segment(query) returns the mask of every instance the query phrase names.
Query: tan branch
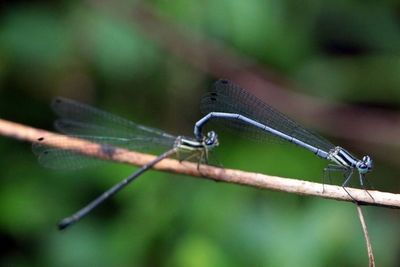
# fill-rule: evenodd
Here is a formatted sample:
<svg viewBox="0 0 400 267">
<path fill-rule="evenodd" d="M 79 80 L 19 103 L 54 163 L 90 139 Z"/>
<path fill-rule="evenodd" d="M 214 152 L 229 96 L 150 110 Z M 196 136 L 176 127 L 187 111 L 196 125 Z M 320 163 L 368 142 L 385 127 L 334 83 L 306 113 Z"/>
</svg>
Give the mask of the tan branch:
<svg viewBox="0 0 400 267">
<path fill-rule="evenodd" d="M 323 193 L 323 184 L 294 179 L 285 178 L 231 169 L 219 168 L 202 164 L 199 171 L 196 163 L 186 162 L 182 162 L 172 159 L 164 159 L 153 167 L 158 170 L 227 182 L 256 187 L 258 188 L 319 197 L 344 201 L 353 201 L 341 186 L 326 185 Z M 39 137 L 46 137 L 46 144 L 50 146 L 77 151 L 82 154 L 98 158 L 139 166 L 141 166 L 154 159 L 155 156 L 117 148 L 110 150 L 101 145 L 83 140 L 62 135 L 30 127 L 0 119 L 0 135 L 31 142 L 36 142 Z M 400 194 L 394 194 L 386 192 L 374 191 L 369 191 L 374 200 L 363 190 L 351 188 L 346 188 L 358 203 L 364 205 L 382 206 L 394 208 L 400 208 Z"/>
</svg>

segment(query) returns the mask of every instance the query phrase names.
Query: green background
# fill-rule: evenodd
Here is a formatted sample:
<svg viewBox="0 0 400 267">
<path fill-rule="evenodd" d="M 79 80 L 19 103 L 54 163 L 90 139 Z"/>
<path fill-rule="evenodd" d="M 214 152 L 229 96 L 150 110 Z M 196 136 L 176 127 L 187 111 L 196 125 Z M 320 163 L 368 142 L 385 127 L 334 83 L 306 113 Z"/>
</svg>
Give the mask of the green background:
<svg viewBox="0 0 400 267">
<path fill-rule="evenodd" d="M 268 191 L 159 172 L 150 171 L 78 224 L 64 232 L 57 231 L 55 224 L 61 218 L 70 214 L 132 171 L 133 167 L 110 164 L 98 168 L 75 171 L 56 171 L 43 168 L 37 163 L 29 144 L 0 137 L 0 266 L 176 266 L 187 267 L 222 266 L 366 266 L 368 261 L 363 237 L 354 204 Z M 215 79 L 236 77 L 213 77 L 169 53 L 148 36 L 158 32 L 142 32 L 132 21 L 122 19 L 118 12 L 135 10 L 137 2 L 116 1 L 102 9 L 102 1 L 20 1 L 0 4 L 0 118 L 50 130 L 55 117 L 48 106 L 52 98 L 59 95 L 73 98 L 119 115 L 141 124 L 161 129 L 176 135 L 191 135 L 193 123 L 200 118 L 199 100 Z M 238 54 L 287 79 L 300 88 L 299 92 L 327 100 L 362 106 L 398 110 L 400 99 L 400 4 L 396 1 L 287 1 L 272 0 L 174 1 L 160 0 L 147 2 L 152 10 L 176 24 L 194 39 L 200 36 L 221 43 Z M 289 145 L 255 143 L 222 130 L 219 134 L 221 143 L 214 155 L 226 167 L 319 182 L 326 162 L 303 150 Z M 364 211 L 378 266 L 400 266 L 399 211 L 382 208 L 366 207 Z M 369 179 L 376 189 L 399 192 L 398 165 L 373 154 L 382 155 L 389 146 L 374 147 L 364 144 L 362 150 L 353 141 L 335 139 L 328 133 L 320 133 L 335 142 L 359 155 L 368 153 L 374 160 L 375 169 Z M 398 148 L 392 147 L 388 156 L 396 161 L 399 156 Z M 199 46 L 199 61 L 203 49 Z"/>
</svg>

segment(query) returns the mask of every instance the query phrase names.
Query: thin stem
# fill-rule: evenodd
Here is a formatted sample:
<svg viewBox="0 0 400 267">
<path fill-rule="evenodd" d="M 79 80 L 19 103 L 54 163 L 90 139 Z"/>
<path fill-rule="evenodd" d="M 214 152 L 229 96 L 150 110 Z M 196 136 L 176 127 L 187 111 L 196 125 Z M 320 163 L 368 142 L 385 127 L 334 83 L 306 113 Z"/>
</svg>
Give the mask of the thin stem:
<svg viewBox="0 0 400 267">
<path fill-rule="evenodd" d="M 341 186 L 325 185 L 325 189 L 323 192 L 323 185 L 319 183 L 310 182 L 298 179 L 292 179 L 236 170 L 203 165 L 198 168 L 197 163 L 187 162 L 183 164 L 177 160 L 167 158 L 155 164 L 152 168 L 158 170 L 187 175 L 205 179 L 210 179 L 260 188 L 298 194 L 302 195 L 313 196 L 342 201 L 356 202 L 361 205 L 383 206 L 393 208 L 400 208 L 400 194 L 396 194 L 374 190 L 368 192 L 372 195 L 373 199 L 363 190 L 351 188 L 346 188 L 353 198 L 353 199 L 345 192 Z M 64 149 L 73 150 L 87 156 L 139 166 L 144 165 L 156 158 L 155 156 L 127 150 L 119 148 L 115 148 L 112 153 L 108 153 L 98 144 L 84 140 L 57 134 L 11 122 L 0 119 L 0 135 L 4 135 L 17 139 L 32 142 L 36 142 L 38 138 L 44 136 L 48 137 L 46 145 Z M 52 138 L 56 140 L 62 137 L 66 142 L 52 142 Z"/>
<path fill-rule="evenodd" d="M 358 215 L 363 232 L 366 244 L 369 262 L 369 267 L 375 267 L 375 262 L 371 243 L 369 237 L 368 231 L 365 222 L 362 210 L 360 206 L 358 205 L 356 205 Z"/>
</svg>

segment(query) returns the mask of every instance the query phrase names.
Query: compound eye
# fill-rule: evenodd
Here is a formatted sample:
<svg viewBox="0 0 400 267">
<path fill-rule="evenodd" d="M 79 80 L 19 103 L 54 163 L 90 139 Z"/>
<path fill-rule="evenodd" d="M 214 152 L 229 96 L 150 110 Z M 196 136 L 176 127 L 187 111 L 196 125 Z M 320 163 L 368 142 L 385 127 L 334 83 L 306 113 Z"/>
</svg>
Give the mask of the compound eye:
<svg viewBox="0 0 400 267">
<path fill-rule="evenodd" d="M 213 145 L 217 143 L 217 134 L 213 131 L 211 131 L 207 133 L 207 137 L 204 141 L 206 145 Z"/>
<path fill-rule="evenodd" d="M 360 168 L 365 169 L 369 168 L 368 167 L 367 164 L 362 164 L 360 167 Z"/>
<path fill-rule="evenodd" d="M 213 131 L 211 131 L 207 133 L 207 139 L 212 141 L 216 139 L 216 133 Z"/>
<path fill-rule="evenodd" d="M 205 143 L 207 144 L 205 145 L 213 145 L 215 143 L 215 139 L 207 139 Z"/>
<path fill-rule="evenodd" d="M 364 162 L 368 169 L 369 170 L 373 169 L 372 168 L 373 163 L 372 159 L 368 156 L 364 156 L 363 158 L 363 162 Z"/>
<path fill-rule="evenodd" d="M 368 164 L 372 164 L 372 161 L 370 157 L 368 156 L 364 156 L 362 160 L 364 162 Z"/>
</svg>

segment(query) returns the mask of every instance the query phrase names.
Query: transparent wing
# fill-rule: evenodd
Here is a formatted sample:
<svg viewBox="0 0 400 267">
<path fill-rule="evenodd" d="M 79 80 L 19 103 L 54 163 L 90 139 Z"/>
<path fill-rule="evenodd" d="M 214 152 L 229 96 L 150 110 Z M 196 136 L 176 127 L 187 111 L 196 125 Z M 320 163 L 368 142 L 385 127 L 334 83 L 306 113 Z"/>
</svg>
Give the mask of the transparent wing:
<svg viewBox="0 0 400 267">
<path fill-rule="evenodd" d="M 49 145 L 49 141 L 53 144 L 58 144 L 66 143 L 67 141 L 66 137 L 60 137 L 58 138 L 41 138 L 41 141 L 33 144 L 33 151 L 37 156 L 40 164 L 46 167 L 56 169 L 78 169 L 97 165 L 106 161 L 99 159 L 86 156 L 76 151 L 56 148 Z M 167 143 L 165 138 L 150 137 L 146 138 L 141 137 L 131 138 L 104 137 L 86 136 L 73 136 L 71 137 L 79 138 L 103 145 L 104 149 L 115 147 L 124 148 L 129 150 L 133 150 L 141 152 L 150 152 L 158 154 L 164 152 L 173 147 L 174 143 Z M 93 146 L 81 147 L 82 150 L 89 152 L 88 150 L 93 149 Z"/>
<path fill-rule="evenodd" d="M 58 115 L 59 119 L 56 120 L 55 125 L 56 129 L 61 132 L 66 134 L 77 135 L 102 136 L 123 138 L 150 137 L 161 138 L 175 140 L 175 136 L 169 134 L 154 128 L 146 127 L 135 123 L 115 115 L 76 101 L 59 97 L 54 99 L 51 106 L 55 113 Z"/>
<path fill-rule="evenodd" d="M 210 112 L 218 112 L 237 113 L 243 115 L 277 130 L 323 150 L 327 152 L 335 146 L 322 137 L 305 129 L 301 126 L 248 92 L 244 90 L 237 85 L 227 80 L 218 80 L 214 85 L 212 91 L 201 99 L 201 109 L 202 113 L 207 114 Z M 248 137 L 258 140 L 267 139 L 277 139 L 277 137 L 243 122 L 232 120 L 228 120 L 218 119 L 219 122 L 231 128 L 244 131 Z"/>
<path fill-rule="evenodd" d="M 176 137 L 159 130 L 137 124 L 123 118 L 76 101 L 64 98 L 58 97 L 51 104 L 52 108 L 59 118 L 55 121 L 55 126 L 57 130 L 70 136 L 83 139 L 100 144 L 148 153 L 160 153 L 172 148 L 176 139 Z M 38 157 L 40 163 L 46 167 L 58 169 L 77 169 L 95 165 L 104 161 L 82 155 L 75 151 L 55 148 L 48 145 L 47 138 L 33 145 L 33 151 Z M 52 139 L 52 143 L 64 143 L 68 141 L 63 137 Z M 91 149 L 88 147 L 81 149 Z"/>
</svg>

